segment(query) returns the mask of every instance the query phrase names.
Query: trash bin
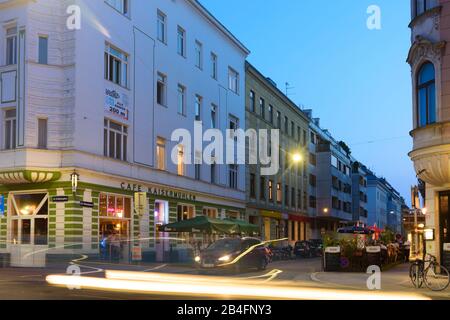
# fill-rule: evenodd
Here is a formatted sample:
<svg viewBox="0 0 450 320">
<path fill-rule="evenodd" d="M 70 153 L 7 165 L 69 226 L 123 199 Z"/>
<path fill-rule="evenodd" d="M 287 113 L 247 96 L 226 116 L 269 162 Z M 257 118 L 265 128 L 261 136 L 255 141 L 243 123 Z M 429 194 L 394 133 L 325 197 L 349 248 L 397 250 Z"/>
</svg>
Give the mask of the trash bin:
<svg viewBox="0 0 450 320">
<path fill-rule="evenodd" d="M 341 252 L 340 247 L 328 247 L 325 249 L 324 260 L 324 271 L 327 272 L 339 271 L 341 266 L 340 264 Z"/>
<path fill-rule="evenodd" d="M 381 269 L 382 265 L 382 261 L 381 248 L 380 246 L 370 246 L 366 247 L 366 254 L 367 266 L 371 266 L 375 265 L 380 267 Z"/>
<path fill-rule="evenodd" d="M 443 246 L 443 250 L 442 265 L 445 267 L 450 270 L 450 243 L 445 243 Z"/>
</svg>

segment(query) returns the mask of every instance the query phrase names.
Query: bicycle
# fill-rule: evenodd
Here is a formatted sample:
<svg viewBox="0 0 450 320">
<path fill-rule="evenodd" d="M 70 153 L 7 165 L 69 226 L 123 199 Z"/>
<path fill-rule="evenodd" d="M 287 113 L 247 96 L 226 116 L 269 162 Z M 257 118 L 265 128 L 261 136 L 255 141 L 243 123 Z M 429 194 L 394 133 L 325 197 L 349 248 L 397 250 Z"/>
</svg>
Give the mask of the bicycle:
<svg viewBox="0 0 450 320">
<path fill-rule="evenodd" d="M 430 259 L 428 260 L 417 260 L 411 264 L 409 274 L 411 280 L 413 284 L 416 288 L 422 288 L 423 284 L 429 289 L 433 291 L 443 291 L 447 289 L 450 284 L 450 278 L 449 271 L 445 267 L 440 265 L 437 261 L 436 257 L 429 255 Z M 429 262 L 428 266 L 425 265 Z"/>
</svg>

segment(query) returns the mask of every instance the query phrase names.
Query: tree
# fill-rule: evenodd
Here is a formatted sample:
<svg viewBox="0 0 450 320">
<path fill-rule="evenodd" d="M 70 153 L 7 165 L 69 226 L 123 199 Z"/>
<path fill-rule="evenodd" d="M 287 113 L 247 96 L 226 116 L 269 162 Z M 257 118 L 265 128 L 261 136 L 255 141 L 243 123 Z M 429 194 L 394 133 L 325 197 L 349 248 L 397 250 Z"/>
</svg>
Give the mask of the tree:
<svg viewBox="0 0 450 320">
<path fill-rule="evenodd" d="M 347 144 L 343 141 L 341 141 L 338 143 L 339 145 L 344 151 L 347 155 L 348 156 L 352 155 L 351 154 L 351 150 Z"/>
</svg>

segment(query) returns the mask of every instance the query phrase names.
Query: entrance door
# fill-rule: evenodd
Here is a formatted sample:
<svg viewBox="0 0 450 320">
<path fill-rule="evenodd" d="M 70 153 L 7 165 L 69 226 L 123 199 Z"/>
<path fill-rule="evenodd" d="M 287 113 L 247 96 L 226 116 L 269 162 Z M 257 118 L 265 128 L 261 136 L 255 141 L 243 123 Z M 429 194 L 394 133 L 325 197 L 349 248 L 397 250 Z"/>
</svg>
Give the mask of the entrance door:
<svg viewBox="0 0 450 320">
<path fill-rule="evenodd" d="M 46 267 L 46 255 L 48 248 L 48 194 L 42 193 L 35 194 L 11 194 L 9 206 L 10 214 L 10 236 L 9 234 L 11 257 L 11 266 L 16 267 Z"/>
<path fill-rule="evenodd" d="M 449 204 L 450 196 L 450 192 L 443 192 L 445 193 L 440 193 L 439 198 L 439 227 L 440 245 L 440 249 L 441 257 L 443 257 L 443 245 L 446 243 L 450 243 L 450 232 L 449 228 L 450 218 L 450 202 Z"/>
<path fill-rule="evenodd" d="M 102 259 L 112 261 L 118 261 L 128 263 L 129 261 L 130 250 L 129 235 L 130 234 L 129 221 L 121 219 L 116 220 L 112 219 L 100 219 L 100 232 L 101 240 L 100 247 Z"/>
<path fill-rule="evenodd" d="M 169 210 L 168 206 L 169 206 L 167 201 L 156 200 L 155 203 L 154 215 L 155 219 L 155 240 L 156 262 L 163 262 L 167 260 L 170 251 L 169 234 L 163 232 L 159 232 L 159 228 L 163 225 L 168 224 L 169 220 Z"/>
</svg>

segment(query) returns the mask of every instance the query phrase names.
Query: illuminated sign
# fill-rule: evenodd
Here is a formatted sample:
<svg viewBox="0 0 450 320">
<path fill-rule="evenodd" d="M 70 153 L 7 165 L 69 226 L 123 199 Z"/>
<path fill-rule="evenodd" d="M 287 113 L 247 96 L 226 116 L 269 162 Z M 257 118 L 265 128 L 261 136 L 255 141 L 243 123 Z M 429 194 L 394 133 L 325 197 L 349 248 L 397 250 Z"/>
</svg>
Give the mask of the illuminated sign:
<svg viewBox="0 0 450 320">
<path fill-rule="evenodd" d="M 425 229 L 424 232 L 424 237 L 426 241 L 434 241 L 435 239 L 435 230 L 433 229 Z"/>
</svg>

